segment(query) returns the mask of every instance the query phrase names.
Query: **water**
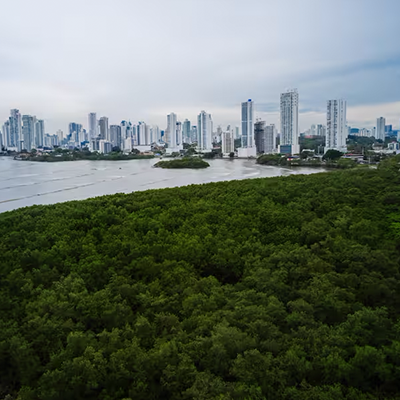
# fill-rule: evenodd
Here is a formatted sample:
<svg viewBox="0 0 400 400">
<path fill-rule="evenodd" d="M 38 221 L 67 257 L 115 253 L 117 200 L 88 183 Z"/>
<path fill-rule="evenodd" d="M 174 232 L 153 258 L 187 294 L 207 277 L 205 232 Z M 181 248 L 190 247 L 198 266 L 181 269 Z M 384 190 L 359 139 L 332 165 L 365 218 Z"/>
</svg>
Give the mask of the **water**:
<svg viewBox="0 0 400 400">
<path fill-rule="evenodd" d="M 308 168 L 304 167 L 295 169 L 257 165 L 254 160 L 236 160 L 221 159 L 208 161 L 211 166 L 206 169 L 195 170 L 189 169 L 166 169 L 152 168 L 159 159 L 154 159 L 119 161 L 85 161 L 46 163 L 36 162 L 16 161 L 9 157 L 0 157 L 0 212 L 37 204 L 49 204 L 72 200 L 78 200 L 103 195 L 121 192 L 126 193 L 145 190 L 229 180 L 278 176 L 294 174 L 308 174 L 323 171 L 319 168 Z"/>
</svg>

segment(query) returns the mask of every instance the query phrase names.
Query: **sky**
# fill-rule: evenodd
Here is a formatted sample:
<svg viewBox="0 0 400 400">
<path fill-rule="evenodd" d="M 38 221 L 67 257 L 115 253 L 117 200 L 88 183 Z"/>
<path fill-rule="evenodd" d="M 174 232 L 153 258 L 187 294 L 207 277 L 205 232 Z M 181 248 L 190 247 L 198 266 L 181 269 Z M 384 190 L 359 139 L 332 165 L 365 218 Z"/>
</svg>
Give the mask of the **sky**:
<svg viewBox="0 0 400 400">
<path fill-rule="evenodd" d="M 80 122 L 87 128 L 87 113 L 97 112 L 98 117 L 107 116 L 111 124 L 118 124 L 123 120 L 140 121 L 166 128 L 166 115 L 174 111 L 182 121 L 186 118 L 194 122 L 201 109 L 213 114 L 214 126 L 240 125 L 240 102 L 252 98 L 255 104 L 256 116 L 279 126 L 279 94 L 290 88 L 298 88 L 300 100 L 300 131 L 308 129 L 311 124 L 325 123 L 326 100 L 340 98 L 348 100 L 348 125 L 362 127 L 375 127 L 377 117 L 383 116 L 398 129 L 400 118 L 400 0 L 46 0 L 0 0 L 2 15 L 0 26 L 0 127 L 12 108 L 45 120 L 47 133 L 53 134 L 59 129 L 67 131 L 69 122 Z"/>
</svg>

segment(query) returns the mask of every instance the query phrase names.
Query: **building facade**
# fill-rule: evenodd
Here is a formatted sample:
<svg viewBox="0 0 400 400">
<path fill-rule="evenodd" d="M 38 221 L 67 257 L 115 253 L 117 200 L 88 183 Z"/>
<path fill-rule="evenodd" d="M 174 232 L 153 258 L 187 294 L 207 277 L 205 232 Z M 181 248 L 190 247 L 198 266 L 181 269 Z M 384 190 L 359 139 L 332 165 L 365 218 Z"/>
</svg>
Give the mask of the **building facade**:
<svg viewBox="0 0 400 400">
<path fill-rule="evenodd" d="M 223 131 L 221 134 L 221 140 L 222 152 L 224 155 L 228 155 L 233 152 L 234 152 L 234 131 L 230 129 L 229 130 Z"/>
<path fill-rule="evenodd" d="M 9 122 L 9 139 L 8 146 L 16 148 L 19 153 L 22 149 L 22 121 L 20 112 L 16 109 L 12 109 L 10 113 Z"/>
<path fill-rule="evenodd" d="M 212 150 L 212 138 L 213 124 L 211 114 L 206 113 L 203 109 L 198 116 L 197 123 L 197 134 L 198 136 L 197 141 L 197 145 L 199 150 L 204 152 L 208 152 Z"/>
<path fill-rule="evenodd" d="M 381 117 L 379 118 L 377 118 L 376 135 L 375 139 L 384 141 L 385 139 L 385 126 L 386 122 L 385 118 Z"/>
<path fill-rule="evenodd" d="M 325 151 L 332 149 L 337 150 L 342 152 L 347 150 L 346 144 L 347 134 L 348 134 L 346 126 L 346 110 L 347 108 L 346 101 L 342 99 L 337 100 L 327 100 L 327 123 L 325 145 Z"/>
<path fill-rule="evenodd" d="M 280 101 L 280 120 L 281 124 L 280 139 L 280 152 L 290 152 L 290 154 L 296 154 L 300 153 L 299 138 L 298 111 L 299 107 L 299 95 L 296 89 L 294 89 L 281 94 Z M 289 150 L 284 150 L 284 148 Z"/>
<path fill-rule="evenodd" d="M 35 118 L 29 115 L 23 115 L 22 118 L 22 123 L 23 143 L 22 148 L 28 151 L 29 153 L 32 149 L 32 144 L 34 143 L 35 123 Z"/>
<path fill-rule="evenodd" d="M 89 113 L 88 118 L 88 126 L 89 140 L 90 140 L 97 137 L 98 135 L 98 128 L 97 117 L 96 113 Z"/>
</svg>

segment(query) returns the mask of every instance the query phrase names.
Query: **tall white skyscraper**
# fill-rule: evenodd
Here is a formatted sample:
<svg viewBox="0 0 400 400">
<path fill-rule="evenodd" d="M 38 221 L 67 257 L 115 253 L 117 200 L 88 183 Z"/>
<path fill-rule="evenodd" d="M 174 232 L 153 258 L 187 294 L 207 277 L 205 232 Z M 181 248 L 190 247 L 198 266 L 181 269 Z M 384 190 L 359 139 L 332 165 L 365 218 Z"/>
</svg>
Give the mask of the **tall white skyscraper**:
<svg viewBox="0 0 400 400">
<path fill-rule="evenodd" d="M 148 141 L 146 133 L 146 124 L 143 122 L 139 122 L 137 126 L 137 137 L 138 145 L 142 146 L 150 144 L 148 142 Z"/>
<path fill-rule="evenodd" d="M 376 138 L 374 139 L 379 139 L 383 141 L 385 140 L 385 128 L 386 122 L 385 118 L 381 117 L 377 119 L 376 134 Z"/>
<path fill-rule="evenodd" d="M 213 126 L 211 114 L 206 113 L 205 111 L 201 111 L 201 112 L 198 116 L 197 132 L 198 136 L 198 147 L 200 151 L 208 151 L 208 152 L 212 150 L 212 134 Z"/>
<path fill-rule="evenodd" d="M 299 139 L 298 108 L 299 110 L 299 95 L 296 89 L 293 89 L 281 94 L 280 101 L 280 118 L 281 122 L 280 143 L 280 152 L 283 153 L 297 154 L 300 152 Z"/>
<path fill-rule="evenodd" d="M 177 115 L 174 113 L 170 113 L 167 117 L 167 138 L 168 148 L 175 149 L 177 146 L 177 138 L 176 131 Z"/>
<path fill-rule="evenodd" d="M 348 133 L 346 126 L 346 110 L 347 106 L 345 100 L 340 99 L 338 100 L 327 100 L 327 126 L 326 131 L 325 152 L 330 149 L 333 149 L 341 151 L 347 151 L 346 141 Z"/>
<path fill-rule="evenodd" d="M 88 118 L 88 122 L 89 140 L 90 140 L 97 137 L 98 135 L 98 126 L 96 113 L 89 113 Z"/>
</svg>

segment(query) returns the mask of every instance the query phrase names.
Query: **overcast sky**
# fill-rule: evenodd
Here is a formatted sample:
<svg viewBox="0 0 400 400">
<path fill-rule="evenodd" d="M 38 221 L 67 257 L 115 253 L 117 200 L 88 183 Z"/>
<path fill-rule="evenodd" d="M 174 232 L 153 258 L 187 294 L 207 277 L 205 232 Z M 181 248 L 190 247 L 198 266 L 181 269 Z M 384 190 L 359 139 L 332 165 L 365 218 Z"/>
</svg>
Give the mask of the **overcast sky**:
<svg viewBox="0 0 400 400">
<path fill-rule="evenodd" d="M 288 88 L 298 88 L 300 97 L 300 129 L 305 130 L 313 123 L 325 123 L 326 99 L 343 98 L 348 101 L 348 123 L 353 126 L 375 126 L 377 116 L 383 116 L 398 129 L 400 113 L 400 0 L 6 0 L 0 0 L 1 11 L 0 32 L 0 122 L 8 118 L 11 107 L 46 120 L 46 132 L 53 133 L 58 129 L 66 131 L 69 122 L 81 122 L 87 128 L 87 114 L 94 111 L 99 116 L 108 116 L 112 125 L 122 120 L 143 121 L 165 128 L 167 113 L 176 112 L 180 120 L 187 118 L 193 121 L 202 109 L 212 114 L 215 125 L 238 124 L 240 119 L 240 102 L 252 98 L 256 105 L 256 115 L 271 123 L 279 124 L 279 95 Z"/>
</svg>

